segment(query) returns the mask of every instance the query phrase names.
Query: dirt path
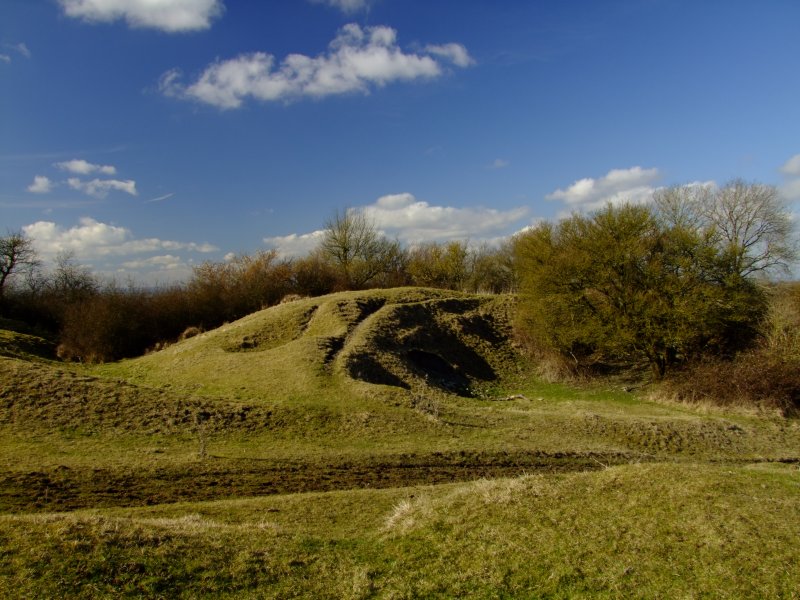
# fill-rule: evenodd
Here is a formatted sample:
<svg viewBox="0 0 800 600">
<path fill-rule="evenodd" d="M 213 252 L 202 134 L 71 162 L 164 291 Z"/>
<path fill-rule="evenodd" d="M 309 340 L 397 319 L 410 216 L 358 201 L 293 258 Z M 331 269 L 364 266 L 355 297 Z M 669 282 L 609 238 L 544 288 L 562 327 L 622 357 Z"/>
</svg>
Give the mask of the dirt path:
<svg viewBox="0 0 800 600">
<path fill-rule="evenodd" d="M 0 512 L 65 511 L 83 508 L 124 507 L 187 501 L 199 501 L 276 494 L 368 488 L 385 488 L 444 483 L 518 475 L 527 472 L 573 472 L 599 469 L 608 466 L 644 460 L 642 456 L 628 454 L 572 453 L 488 453 L 464 452 L 421 455 L 397 455 L 362 461 L 315 463 L 239 460 L 211 457 L 205 461 L 168 468 L 145 470 L 73 469 L 61 467 L 46 471 L 0 473 Z"/>
</svg>

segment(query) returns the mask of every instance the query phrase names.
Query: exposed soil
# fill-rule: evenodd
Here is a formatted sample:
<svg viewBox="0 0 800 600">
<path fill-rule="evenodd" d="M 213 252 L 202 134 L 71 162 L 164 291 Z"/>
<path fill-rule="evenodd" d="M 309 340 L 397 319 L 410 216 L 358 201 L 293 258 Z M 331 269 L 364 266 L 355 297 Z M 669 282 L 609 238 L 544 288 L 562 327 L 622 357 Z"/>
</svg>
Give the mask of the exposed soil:
<svg viewBox="0 0 800 600">
<path fill-rule="evenodd" d="M 238 460 L 211 457 L 193 464 L 166 468 L 127 470 L 55 468 L 51 470 L 0 473 L 0 512 L 65 511 L 91 507 L 125 507 L 187 501 L 202 501 L 263 495 L 368 488 L 385 488 L 446 483 L 486 478 L 515 476 L 527 472 L 555 473 L 594 470 L 613 465 L 641 461 L 643 457 L 628 454 L 519 452 L 509 453 L 458 452 L 421 455 L 406 454 L 383 457 L 373 460 L 317 463 Z"/>
</svg>

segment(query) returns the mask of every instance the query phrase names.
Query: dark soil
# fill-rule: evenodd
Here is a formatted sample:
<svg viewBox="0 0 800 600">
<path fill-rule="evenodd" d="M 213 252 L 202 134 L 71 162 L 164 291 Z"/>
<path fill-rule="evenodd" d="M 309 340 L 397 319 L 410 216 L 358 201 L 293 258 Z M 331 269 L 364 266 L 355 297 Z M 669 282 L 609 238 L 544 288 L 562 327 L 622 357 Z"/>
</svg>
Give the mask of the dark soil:
<svg viewBox="0 0 800 600">
<path fill-rule="evenodd" d="M 125 507 L 187 501 L 204 501 L 238 497 L 365 488 L 385 488 L 446 483 L 486 478 L 515 476 L 527 472 L 544 472 L 551 473 L 593 470 L 612 465 L 643 460 L 640 456 L 625 454 L 520 452 L 516 453 L 457 452 L 422 455 L 396 455 L 361 461 L 315 463 L 241 460 L 212 457 L 194 464 L 165 468 L 127 470 L 54 468 L 50 470 L 0 473 L 0 512 L 65 511 L 91 507 Z"/>
</svg>

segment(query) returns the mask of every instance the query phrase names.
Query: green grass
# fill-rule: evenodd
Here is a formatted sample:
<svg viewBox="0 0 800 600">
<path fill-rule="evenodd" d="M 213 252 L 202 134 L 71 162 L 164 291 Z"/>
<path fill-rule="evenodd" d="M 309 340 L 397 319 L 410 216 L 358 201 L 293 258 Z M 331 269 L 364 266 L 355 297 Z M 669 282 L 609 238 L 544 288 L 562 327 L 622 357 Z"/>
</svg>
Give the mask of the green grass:
<svg viewBox="0 0 800 600">
<path fill-rule="evenodd" d="M 5 597 L 310 597 L 351 598 L 797 597 L 799 586 L 800 422 L 778 416 L 649 401 L 647 389 L 627 392 L 619 384 L 571 385 L 543 383 L 515 351 L 510 333 L 513 299 L 410 288 L 345 293 L 293 302 L 261 312 L 141 358 L 98 367 L 45 361 L 47 344 L 32 336 L 0 331 L 0 514 L 0 593 Z"/>
<path fill-rule="evenodd" d="M 623 465 L 596 472 L 565 475 L 538 475 L 444 486 L 306 494 L 121 510 L 84 511 L 68 514 L 0 517 L 0 550 L 4 558 L 0 572 L 0 589 L 13 597 L 79 597 L 428 598 L 529 598 L 634 597 L 796 598 L 800 576 L 800 474 L 796 466 L 725 467 L 694 464 Z"/>
</svg>

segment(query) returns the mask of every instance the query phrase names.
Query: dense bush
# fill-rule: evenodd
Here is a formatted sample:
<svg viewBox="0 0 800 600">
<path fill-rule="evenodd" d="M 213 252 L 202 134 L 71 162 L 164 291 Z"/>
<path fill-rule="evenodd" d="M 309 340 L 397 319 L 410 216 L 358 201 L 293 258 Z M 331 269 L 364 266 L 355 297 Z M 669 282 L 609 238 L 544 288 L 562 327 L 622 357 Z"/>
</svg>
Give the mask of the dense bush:
<svg viewBox="0 0 800 600">
<path fill-rule="evenodd" d="M 575 215 L 556 224 L 544 223 L 518 236 L 515 247 L 521 282 L 519 325 L 543 352 L 554 351 L 572 360 L 576 369 L 629 368 L 643 362 L 649 364 L 656 378 L 662 378 L 671 367 L 708 355 L 721 355 L 735 352 L 748 346 L 766 306 L 759 286 L 731 271 L 724 255 L 703 232 L 662 222 L 650 207 L 631 205 L 609 206 L 589 216 Z"/>
</svg>

